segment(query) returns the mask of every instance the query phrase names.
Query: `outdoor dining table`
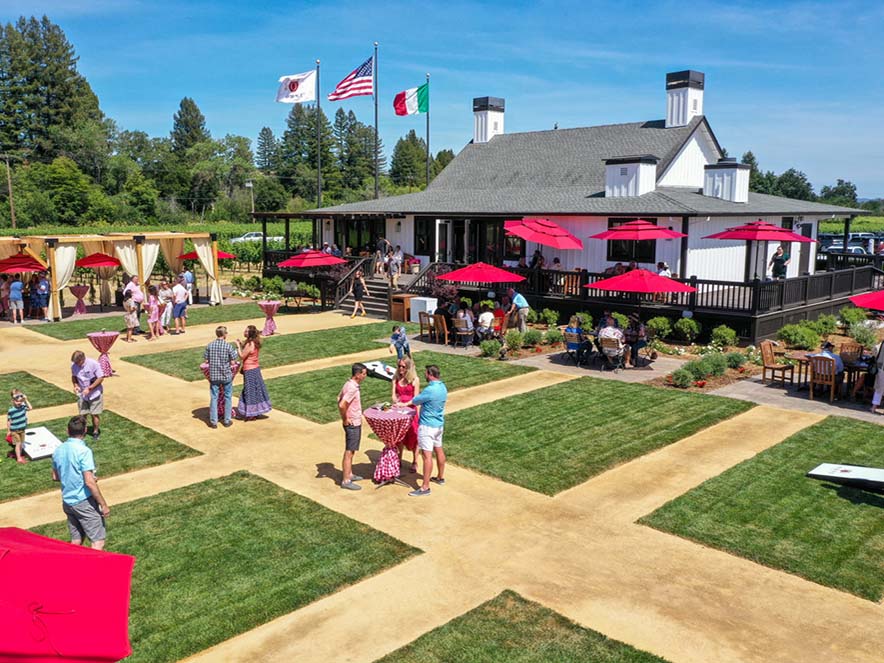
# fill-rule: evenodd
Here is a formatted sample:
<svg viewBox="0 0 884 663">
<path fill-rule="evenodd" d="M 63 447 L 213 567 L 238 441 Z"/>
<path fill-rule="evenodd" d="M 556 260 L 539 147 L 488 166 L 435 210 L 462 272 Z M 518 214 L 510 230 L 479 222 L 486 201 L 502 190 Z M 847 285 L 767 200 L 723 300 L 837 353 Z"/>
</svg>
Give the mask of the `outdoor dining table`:
<svg viewBox="0 0 884 663">
<path fill-rule="evenodd" d="M 373 480 L 380 485 L 384 485 L 396 482 L 400 475 L 400 460 L 398 454 L 397 446 L 403 439 L 411 427 L 415 412 L 412 408 L 394 407 L 385 410 L 376 405 L 364 410 L 364 416 L 372 430 L 385 445 L 374 471 Z"/>
<path fill-rule="evenodd" d="M 223 421 L 225 412 L 226 398 L 223 389 L 219 389 L 217 404 L 218 419 Z M 200 368 L 203 373 L 205 378 L 209 380 L 209 362 L 204 362 L 200 364 Z M 240 366 L 239 362 L 234 362 L 232 365 L 232 371 L 235 378 Z"/>
<path fill-rule="evenodd" d="M 273 317 L 277 312 L 282 302 L 274 300 L 262 300 L 257 303 L 266 316 L 265 324 L 262 332 L 262 336 L 268 336 L 272 335 L 276 332 L 277 326 Z"/>
<path fill-rule="evenodd" d="M 800 390 L 806 389 L 809 381 L 810 363 L 809 355 L 805 353 L 793 354 L 795 353 L 783 353 L 784 358 L 795 362 L 797 370 L 797 389 Z"/>
<path fill-rule="evenodd" d="M 86 335 L 92 345 L 99 353 L 99 364 L 102 369 L 104 377 L 109 377 L 113 375 L 113 371 L 108 354 L 111 348 L 119 336 L 119 331 L 103 331 L 87 333 Z"/>
<path fill-rule="evenodd" d="M 91 288 L 88 285 L 80 284 L 69 286 L 69 289 L 76 299 L 76 302 L 73 313 L 76 314 L 83 314 L 87 312 L 87 309 L 84 300 L 84 298 Z"/>
</svg>

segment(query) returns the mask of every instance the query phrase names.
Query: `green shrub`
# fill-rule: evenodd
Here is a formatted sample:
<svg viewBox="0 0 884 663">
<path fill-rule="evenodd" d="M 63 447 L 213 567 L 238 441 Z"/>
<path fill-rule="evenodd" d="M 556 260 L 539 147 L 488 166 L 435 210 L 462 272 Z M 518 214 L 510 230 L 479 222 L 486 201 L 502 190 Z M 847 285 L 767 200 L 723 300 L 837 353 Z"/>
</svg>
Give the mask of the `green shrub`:
<svg viewBox="0 0 884 663">
<path fill-rule="evenodd" d="M 485 357 L 498 357 L 502 344 L 496 340 L 485 340 L 480 343 L 481 356 Z"/>
<path fill-rule="evenodd" d="M 243 277 L 238 275 L 234 275 L 230 281 L 232 286 L 237 287 L 243 287 L 245 281 Z"/>
<path fill-rule="evenodd" d="M 296 282 L 295 287 L 296 291 L 305 297 L 311 297 L 309 298 L 319 299 L 321 295 L 319 287 L 305 282 Z"/>
<path fill-rule="evenodd" d="M 747 357 L 743 354 L 739 352 L 731 352 L 724 355 L 724 357 L 728 366 L 733 369 L 737 369 L 746 363 Z"/>
<path fill-rule="evenodd" d="M 673 372 L 671 375 L 673 385 L 680 388 L 688 388 L 695 382 L 695 378 L 691 372 L 685 368 L 680 368 Z"/>
<path fill-rule="evenodd" d="M 486 299 L 479 302 L 480 306 L 485 306 L 486 304 L 489 308 L 492 312 L 495 308 L 495 302 L 490 299 Z"/>
<path fill-rule="evenodd" d="M 704 360 L 693 360 L 695 361 L 690 361 L 684 364 L 683 369 L 687 371 L 692 376 L 693 380 L 704 380 L 709 374 L 709 366 L 702 361 Z"/>
<path fill-rule="evenodd" d="M 863 322 L 868 318 L 866 309 L 861 308 L 850 305 L 844 307 L 839 310 L 839 316 L 842 324 L 845 328 L 849 328 L 853 324 L 857 322 Z"/>
<path fill-rule="evenodd" d="M 822 314 L 814 321 L 806 321 L 801 323 L 817 332 L 821 337 L 825 338 L 837 331 L 838 325 L 838 320 L 836 316 L 828 314 Z"/>
<path fill-rule="evenodd" d="M 559 313 L 551 309 L 546 308 L 541 311 L 539 315 L 540 320 L 541 320 L 550 327 L 555 327 L 558 323 L 559 317 Z"/>
<path fill-rule="evenodd" d="M 672 332 L 671 321 L 667 318 L 662 316 L 658 316 L 647 321 L 646 328 L 652 332 L 656 338 L 660 338 L 660 339 L 668 337 Z"/>
<path fill-rule="evenodd" d="M 274 276 L 276 277 L 262 279 L 261 286 L 261 290 L 268 295 L 282 295 L 284 288 L 284 282 L 280 276 Z"/>
<path fill-rule="evenodd" d="M 737 342 L 737 334 L 735 330 L 725 325 L 719 325 L 712 330 L 711 335 L 711 340 L 712 344 L 722 348 L 735 346 Z"/>
<path fill-rule="evenodd" d="M 511 330 L 506 333 L 505 339 L 507 347 L 510 351 L 516 351 L 522 347 L 523 343 L 523 337 L 522 333 L 516 330 Z"/>
<path fill-rule="evenodd" d="M 531 324 L 536 324 L 538 321 L 538 315 L 536 310 L 529 308 L 527 316 L 527 322 Z"/>
<path fill-rule="evenodd" d="M 551 327 L 546 333 L 544 337 L 544 342 L 551 345 L 563 342 L 563 335 L 561 331 L 556 327 Z"/>
<path fill-rule="evenodd" d="M 582 311 L 575 314 L 579 321 L 582 329 L 587 330 L 592 329 L 592 325 L 593 319 L 591 313 L 584 311 Z"/>
<path fill-rule="evenodd" d="M 468 305 L 467 306 L 471 308 L 473 303 L 471 298 L 463 296 L 461 296 L 460 299 L 461 303 L 465 303 Z"/>
<path fill-rule="evenodd" d="M 543 335 L 541 331 L 536 329 L 530 329 L 524 333 L 522 340 L 523 345 L 526 347 L 533 347 L 538 345 L 542 342 Z"/>
<path fill-rule="evenodd" d="M 610 317 L 614 318 L 621 329 L 626 329 L 629 324 L 628 316 L 624 314 L 617 312 L 612 312 Z"/>
<path fill-rule="evenodd" d="M 782 327 L 777 333 L 778 340 L 782 341 L 792 348 L 801 349 L 816 349 L 820 344 L 820 335 L 813 329 L 810 326 L 798 324 L 790 324 Z"/>
<path fill-rule="evenodd" d="M 725 374 L 728 366 L 728 362 L 724 354 L 718 353 L 714 353 L 706 356 L 700 361 L 705 364 L 709 375 L 716 376 L 721 376 Z"/>
<path fill-rule="evenodd" d="M 674 330 L 677 336 L 689 343 L 691 343 L 699 336 L 701 328 L 700 324 L 691 318 L 681 318 L 674 324 Z"/>
<path fill-rule="evenodd" d="M 248 278 L 243 284 L 246 289 L 254 291 L 256 290 L 260 290 L 262 286 L 262 282 L 261 277 L 255 275 Z"/>
<path fill-rule="evenodd" d="M 874 348 L 877 343 L 877 335 L 875 331 L 869 327 L 863 322 L 856 322 L 851 324 L 848 330 L 848 335 L 854 340 L 865 348 L 870 349 Z"/>
</svg>

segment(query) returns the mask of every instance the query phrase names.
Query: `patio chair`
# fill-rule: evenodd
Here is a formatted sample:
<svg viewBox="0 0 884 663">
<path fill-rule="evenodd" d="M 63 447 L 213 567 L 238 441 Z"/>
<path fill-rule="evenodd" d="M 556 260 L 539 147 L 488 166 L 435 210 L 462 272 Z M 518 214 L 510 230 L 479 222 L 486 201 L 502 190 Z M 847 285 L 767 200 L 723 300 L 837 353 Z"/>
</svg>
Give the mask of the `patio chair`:
<svg viewBox="0 0 884 663">
<path fill-rule="evenodd" d="M 505 333 L 505 322 L 506 318 L 501 311 L 501 315 L 495 314 L 494 318 L 493 329 L 495 336 L 500 337 Z"/>
<path fill-rule="evenodd" d="M 814 389 L 816 385 L 827 386 L 830 388 L 830 403 L 834 401 L 836 386 L 836 367 L 835 360 L 829 357 L 815 356 L 809 356 L 809 363 L 810 380 L 809 389 L 809 399 L 813 401 Z"/>
<path fill-rule="evenodd" d="M 605 363 L 602 368 L 604 369 L 609 368 L 616 371 L 624 369 L 625 352 L 626 346 L 620 343 L 617 338 L 611 338 L 601 337 L 600 342 L 602 353 L 605 359 Z"/>
<path fill-rule="evenodd" d="M 579 367 L 581 362 L 579 360 L 579 348 L 583 341 L 580 334 L 573 332 L 564 331 L 564 341 L 565 345 L 564 354 L 573 360 L 576 366 Z"/>
<path fill-rule="evenodd" d="M 423 340 L 425 336 L 431 341 L 434 339 L 435 331 L 433 320 L 433 316 L 424 311 L 418 312 L 419 318 L 420 332 L 419 336 L 420 340 Z"/>
<path fill-rule="evenodd" d="M 841 345 L 839 354 L 845 365 L 855 364 L 861 360 L 863 352 L 863 346 L 854 342 L 846 342 Z"/>
<path fill-rule="evenodd" d="M 451 342 L 450 333 L 448 328 L 446 319 L 444 315 L 432 315 L 436 342 L 447 345 Z"/>
<path fill-rule="evenodd" d="M 459 341 L 462 344 L 464 348 L 472 344 L 475 333 L 472 327 L 469 326 L 469 322 L 465 319 L 461 318 L 456 318 L 454 321 L 454 330 L 455 340 L 454 345 L 456 348 Z"/>
<path fill-rule="evenodd" d="M 789 379 L 789 383 L 794 385 L 794 365 L 780 364 L 776 362 L 774 354 L 774 347 L 772 341 L 761 341 L 760 346 L 763 363 L 762 384 L 766 384 L 768 371 L 770 374 L 770 378 L 772 382 L 780 381 L 785 388 L 787 374 Z"/>
</svg>

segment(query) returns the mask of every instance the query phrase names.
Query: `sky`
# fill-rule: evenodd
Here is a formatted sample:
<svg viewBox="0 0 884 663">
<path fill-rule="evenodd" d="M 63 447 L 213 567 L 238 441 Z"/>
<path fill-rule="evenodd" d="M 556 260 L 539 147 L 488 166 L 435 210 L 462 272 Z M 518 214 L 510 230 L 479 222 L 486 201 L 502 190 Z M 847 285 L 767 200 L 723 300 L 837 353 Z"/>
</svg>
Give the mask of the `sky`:
<svg viewBox="0 0 884 663">
<path fill-rule="evenodd" d="M 371 55 L 374 41 L 379 41 L 379 128 L 389 158 L 396 140 L 410 129 L 425 133 L 425 116 L 396 117 L 391 105 L 396 92 L 423 84 L 426 72 L 431 74 L 431 149 L 462 149 L 472 137 L 472 97 L 495 96 L 506 99 L 505 126 L 507 133 L 659 119 L 665 116 L 665 73 L 691 68 L 706 73 L 705 112 L 720 143 L 735 157 L 752 149 L 762 168 L 780 172 L 792 166 L 805 172 L 817 190 L 841 177 L 856 183 L 860 197 L 884 197 L 884 2 L 629 2 L 521 2 L 461 2 L 457 0 L 412 2 L 290 1 L 264 0 L 260 3 L 226 0 L 1 0 L 0 20 L 9 21 L 20 15 L 45 14 L 62 27 L 79 55 L 79 68 L 98 95 L 103 111 L 123 128 L 166 137 L 181 98 L 188 95 L 197 102 L 214 137 L 237 133 L 255 140 L 263 125 L 281 135 L 290 106 L 274 102 L 278 77 L 311 69 L 321 58 L 321 91 L 326 96 L 336 83 Z M 322 102 L 330 118 L 339 107 L 354 111 L 362 122 L 373 123 L 373 98 L 359 97 L 341 102 Z"/>
</svg>

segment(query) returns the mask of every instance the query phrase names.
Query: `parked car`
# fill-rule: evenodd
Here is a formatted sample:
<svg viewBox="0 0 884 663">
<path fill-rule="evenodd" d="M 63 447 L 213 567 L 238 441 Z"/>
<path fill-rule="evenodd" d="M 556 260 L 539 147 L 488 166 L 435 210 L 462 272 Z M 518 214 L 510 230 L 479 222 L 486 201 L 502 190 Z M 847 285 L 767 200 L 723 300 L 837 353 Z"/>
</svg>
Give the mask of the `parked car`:
<svg viewBox="0 0 884 663">
<path fill-rule="evenodd" d="M 263 232 L 259 231 L 251 231 L 253 232 L 248 232 L 239 237 L 231 238 L 230 243 L 252 242 L 261 242 L 263 239 Z M 284 241 L 284 237 L 280 236 L 278 237 L 267 237 L 267 241 Z"/>
<path fill-rule="evenodd" d="M 821 252 L 844 253 L 843 242 L 839 242 L 837 243 L 833 243 L 828 246 L 821 249 Z M 868 253 L 863 246 L 855 245 L 848 245 L 847 253 L 858 254 L 866 254 Z"/>
</svg>

